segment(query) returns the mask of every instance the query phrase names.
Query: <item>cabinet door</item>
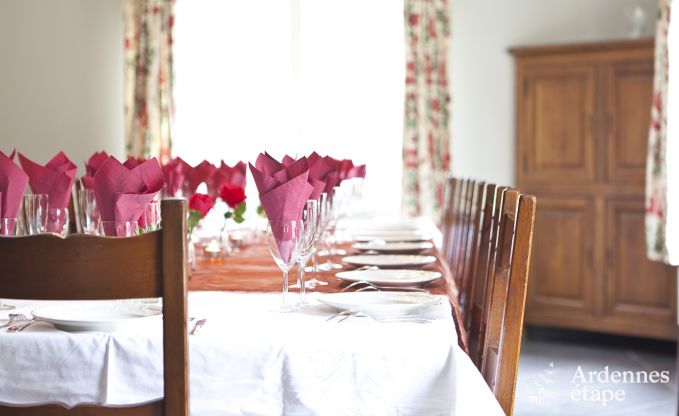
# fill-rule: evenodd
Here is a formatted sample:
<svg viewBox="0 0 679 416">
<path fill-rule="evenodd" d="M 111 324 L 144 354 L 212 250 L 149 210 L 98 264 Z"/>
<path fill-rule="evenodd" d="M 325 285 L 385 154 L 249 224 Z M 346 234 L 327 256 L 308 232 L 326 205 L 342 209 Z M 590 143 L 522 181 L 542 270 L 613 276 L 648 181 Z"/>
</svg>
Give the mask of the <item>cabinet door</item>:
<svg viewBox="0 0 679 416">
<path fill-rule="evenodd" d="M 607 70 L 607 112 L 606 116 L 607 158 L 606 162 L 608 179 L 613 182 L 619 182 L 644 184 L 648 136 L 650 123 L 650 111 L 652 103 L 653 77 L 653 62 L 632 62 L 611 64 Z"/>
<path fill-rule="evenodd" d="M 642 197 L 630 199 L 617 197 L 608 200 L 606 204 L 607 263 L 605 299 L 605 313 L 608 318 L 618 318 L 628 324 L 631 330 L 638 326 L 651 335 L 661 336 L 664 327 L 672 337 L 677 329 L 674 316 L 677 294 L 676 290 L 677 270 L 661 263 L 648 260 L 646 256 L 644 218 L 644 203 Z"/>
<path fill-rule="evenodd" d="M 539 324 L 550 324 L 565 318 L 581 319 L 590 317 L 595 311 L 593 253 L 595 236 L 593 198 L 588 196 L 560 196 L 538 195 L 538 206 L 535 219 L 533 249 L 528 286 L 527 320 Z"/>
<path fill-rule="evenodd" d="M 594 167 L 595 158 L 594 127 L 595 94 L 594 90 L 595 72 L 594 67 L 586 66 L 561 66 L 554 69 L 529 69 L 524 72 L 522 103 L 518 106 L 524 110 L 519 115 L 518 131 L 519 143 L 519 181 L 549 182 L 553 180 L 583 182 L 593 181 L 595 176 Z"/>
</svg>

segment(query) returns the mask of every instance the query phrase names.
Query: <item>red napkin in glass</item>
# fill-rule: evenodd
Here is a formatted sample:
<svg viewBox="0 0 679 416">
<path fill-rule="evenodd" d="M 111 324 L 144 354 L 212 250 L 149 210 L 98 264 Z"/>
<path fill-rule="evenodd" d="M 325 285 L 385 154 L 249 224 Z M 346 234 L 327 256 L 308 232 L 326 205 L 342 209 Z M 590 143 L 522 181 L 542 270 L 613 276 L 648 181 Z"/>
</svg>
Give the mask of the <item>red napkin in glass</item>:
<svg viewBox="0 0 679 416">
<path fill-rule="evenodd" d="M 72 188 L 76 176 L 77 168 L 75 164 L 71 162 L 63 152 L 60 152 L 54 157 L 44 166 L 38 164 L 25 157 L 23 154 L 19 153 L 19 160 L 23 169 L 29 177 L 29 184 L 31 189 L 34 194 L 48 194 L 48 203 L 50 208 L 67 208 L 70 199 Z"/>
<path fill-rule="evenodd" d="M 292 157 L 286 154 L 283 158 L 281 162 L 283 166 L 287 167 L 288 166 L 295 162 L 295 159 Z"/>
<path fill-rule="evenodd" d="M 86 174 L 81 178 L 81 183 L 85 189 L 92 189 L 92 184 L 93 178 L 101 164 L 108 159 L 109 155 L 103 151 L 95 152 L 85 163 Z"/>
<path fill-rule="evenodd" d="M 366 172 L 366 165 L 365 164 L 352 167 L 349 171 L 347 175 L 347 178 L 365 178 Z"/>
<path fill-rule="evenodd" d="M 270 222 L 281 221 L 301 221 L 303 208 L 313 191 L 313 186 L 308 183 L 309 166 L 304 156 L 286 168 L 281 169 L 273 175 L 269 175 L 250 163 L 250 169 L 258 189 L 261 204 Z M 292 254 L 293 245 L 289 234 L 275 227 L 273 230 L 279 252 L 284 259 L 288 262 Z M 260 154 L 255 165 L 270 166 L 269 155 Z"/>
<path fill-rule="evenodd" d="M 124 165 L 130 169 L 132 169 L 147 160 L 148 159 L 142 158 L 136 158 L 132 156 L 128 156 L 127 160 L 123 163 Z"/>
<path fill-rule="evenodd" d="M 192 168 L 179 157 L 175 157 L 161 167 L 165 182 L 166 193 L 173 196 L 176 195 L 182 190 L 186 175 L 185 172 Z"/>
<path fill-rule="evenodd" d="M 96 201 L 100 211 L 101 220 L 115 222 L 132 221 L 137 222 L 143 214 L 145 204 L 151 202 L 157 193 L 162 189 L 164 182 L 163 174 L 158 161 L 154 158 L 149 159 L 131 169 L 120 163 L 116 158 L 111 156 L 101 166 L 94 177 L 93 185 Z M 114 235 L 117 230 L 104 228 L 107 235 Z"/>
<path fill-rule="evenodd" d="M 279 162 L 274 158 L 266 152 L 259 155 L 255 163 L 255 167 L 264 173 L 268 175 L 272 175 L 277 172 L 284 168 L 283 164 Z"/>
<path fill-rule="evenodd" d="M 242 161 L 240 161 L 232 167 L 225 164 L 222 160 L 221 165 L 213 174 L 208 186 L 211 196 L 216 197 L 223 183 L 228 183 L 240 186 L 241 188 L 245 189 L 246 185 L 246 164 Z"/>
<path fill-rule="evenodd" d="M 214 174 L 217 170 L 216 166 L 206 160 L 205 160 L 195 167 L 189 169 L 185 172 L 188 188 L 189 193 L 191 194 L 195 193 L 199 185 L 203 182 L 208 183 Z"/>
<path fill-rule="evenodd" d="M 29 180 L 28 175 L 12 161 L 13 153 L 10 158 L 0 151 L 0 218 L 16 218 L 18 213 L 25 190 Z"/>
</svg>

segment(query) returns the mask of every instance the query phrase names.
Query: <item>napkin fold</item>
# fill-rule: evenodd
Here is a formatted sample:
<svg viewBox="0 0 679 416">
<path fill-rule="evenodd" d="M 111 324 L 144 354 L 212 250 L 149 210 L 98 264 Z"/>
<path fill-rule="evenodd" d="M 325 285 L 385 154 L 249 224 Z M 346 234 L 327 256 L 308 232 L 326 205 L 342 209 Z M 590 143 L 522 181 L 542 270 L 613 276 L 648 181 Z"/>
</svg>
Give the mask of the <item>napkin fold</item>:
<svg viewBox="0 0 679 416">
<path fill-rule="evenodd" d="M 92 189 L 93 178 L 102 163 L 108 159 L 109 155 L 103 151 L 95 152 L 85 163 L 86 174 L 80 179 L 82 186 L 86 189 Z"/>
<path fill-rule="evenodd" d="M 71 196 L 72 187 L 76 177 L 77 167 L 63 152 L 60 152 L 44 166 L 36 163 L 19 153 L 19 160 L 24 172 L 29 176 L 29 186 L 34 194 L 47 194 L 49 207 L 62 209 L 67 207 Z"/>
<path fill-rule="evenodd" d="M 197 188 L 202 182 L 209 183 L 212 177 L 218 168 L 208 161 L 204 160 L 195 167 L 189 169 L 185 172 L 188 189 L 189 193 L 191 194 L 195 193 Z"/>
<path fill-rule="evenodd" d="M 295 162 L 295 159 L 292 157 L 286 154 L 283 158 L 281 162 L 283 166 L 288 166 Z"/>
<path fill-rule="evenodd" d="M 9 157 L 0 151 L 0 218 L 16 218 L 20 207 L 25 190 L 29 180 L 28 175 L 12 161 L 14 151 Z"/>
<path fill-rule="evenodd" d="M 186 172 L 191 168 L 188 164 L 179 157 L 175 157 L 162 166 L 161 168 L 164 178 L 166 191 L 168 195 L 176 196 L 181 191 L 182 191 L 186 176 Z"/>
<path fill-rule="evenodd" d="M 151 202 L 155 196 L 163 188 L 164 178 L 160 165 L 155 158 L 148 159 L 134 167 L 130 168 L 119 162 L 116 158 L 111 156 L 102 165 L 94 176 L 93 187 L 97 204 L 99 208 L 102 221 L 115 222 L 132 221 L 137 222 L 143 214 L 145 204 Z M 114 235 L 123 231 L 112 228 L 104 229 L 106 235 Z"/>
<path fill-rule="evenodd" d="M 245 189 L 246 185 L 246 179 L 247 165 L 241 160 L 232 167 L 225 164 L 222 160 L 220 166 L 214 173 L 208 185 L 208 189 L 211 196 L 215 197 L 217 196 L 222 185 L 226 183 L 233 184 Z"/>
<path fill-rule="evenodd" d="M 294 249 L 294 244 L 291 231 L 274 225 L 280 221 L 301 221 L 304 206 L 314 190 L 313 186 L 308 182 L 309 172 L 308 160 L 304 157 L 285 167 L 266 153 L 259 155 L 254 165 L 249 165 L 259 193 L 260 201 L 270 223 L 281 256 L 287 263 L 290 259 Z M 280 167 L 277 171 L 273 171 L 276 166 Z"/>
</svg>

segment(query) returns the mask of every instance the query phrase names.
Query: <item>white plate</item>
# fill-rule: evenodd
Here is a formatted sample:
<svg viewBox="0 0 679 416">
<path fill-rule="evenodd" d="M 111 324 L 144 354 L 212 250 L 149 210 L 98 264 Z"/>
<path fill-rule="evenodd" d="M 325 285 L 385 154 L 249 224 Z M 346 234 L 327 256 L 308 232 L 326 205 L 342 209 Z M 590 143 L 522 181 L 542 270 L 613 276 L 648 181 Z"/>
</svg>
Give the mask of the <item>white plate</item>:
<svg viewBox="0 0 679 416">
<path fill-rule="evenodd" d="M 414 242 L 432 240 L 432 235 L 425 233 L 402 232 L 398 233 L 380 233 L 362 234 L 354 235 L 354 240 L 361 242 L 377 241 L 388 242 Z"/>
<path fill-rule="evenodd" d="M 398 269 L 390 270 L 358 270 L 341 272 L 336 274 L 336 277 L 344 281 L 349 282 L 366 281 L 376 285 L 387 286 L 407 286 L 422 285 L 437 279 L 441 278 L 441 273 L 437 272 L 420 270 Z"/>
<path fill-rule="evenodd" d="M 371 250 L 388 253 L 417 253 L 421 251 L 433 248 L 433 244 L 430 242 L 397 242 L 375 241 L 368 242 L 353 243 L 352 248 L 359 250 Z"/>
<path fill-rule="evenodd" d="M 377 255 L 358 255 L 345 257 L 341 260 L 349 264 L 361 266 L 374 266 L 390 268 L 402 267 L 423 266 L 436 262 L 436 257 L 432 256 L 416 255 L 383 255 L 379 254 Z"/>
<path fill-rule="evenodd" d="M 68 303 L 36 309 L 32 313 L 33 317 L 41 321 L 51 323 L 58 329 L 66 331 L 91 331 L 112 332 L 129 325 L 134 325 L 161 316 L 161 312 L 153 305 L 146 305 L 129 301 L 102 301 L 100 302 L 82 302 Z"/>
<path fill-rule="evenodd" d="M 406 292 L 384 291 L 382 292 L 354 292 L 323 294 L 318 297 L 318 301 L 339 311 L 349 310 L 353 310 L 361 312 L 375 318 L 397 317 L 411 314 L 439 302 L 439 297 L 427 293 L 419 292 Z"/>
</svg>

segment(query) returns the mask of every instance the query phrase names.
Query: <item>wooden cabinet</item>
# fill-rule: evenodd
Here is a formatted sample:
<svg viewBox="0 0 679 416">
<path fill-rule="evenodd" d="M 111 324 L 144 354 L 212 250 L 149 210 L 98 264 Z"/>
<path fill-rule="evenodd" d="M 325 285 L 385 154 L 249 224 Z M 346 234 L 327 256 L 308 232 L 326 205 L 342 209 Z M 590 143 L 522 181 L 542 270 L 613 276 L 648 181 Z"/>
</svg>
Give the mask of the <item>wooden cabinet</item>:
<svg viewBox="0 0 679 416">
<path fill-rule="evenodd" d="M 526 312 L 526 323 L 674 340 L 676 332 L 677 269 L 646 259 L 644 225 L 644 189 L 646 154 L 652 94 L 654 45 L 652 40 L 521 48 L 511 49 L 516 61 L 516 152 L 517 180 L 519 188 L 538 197 L 533 253 Z"/>
</svg>

